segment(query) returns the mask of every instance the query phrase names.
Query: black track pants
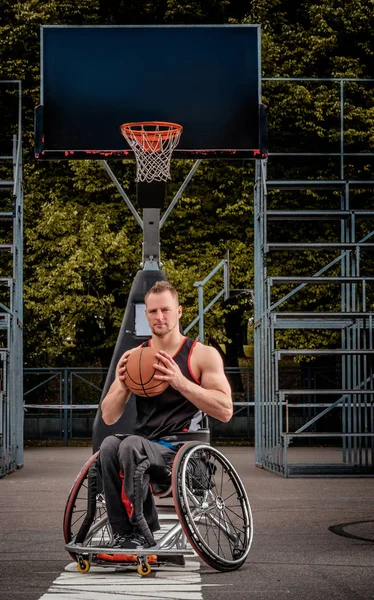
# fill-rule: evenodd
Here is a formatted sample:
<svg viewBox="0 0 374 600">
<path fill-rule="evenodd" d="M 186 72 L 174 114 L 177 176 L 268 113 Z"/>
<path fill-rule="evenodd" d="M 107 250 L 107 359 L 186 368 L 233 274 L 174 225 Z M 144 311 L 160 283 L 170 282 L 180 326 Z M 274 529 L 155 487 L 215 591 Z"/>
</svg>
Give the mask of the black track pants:
<svg viewBox="0 0 374 600">
<path fill-rule="evenodd" d="M 134 504 L 134 476 L 137 469 L 145 460 L 150 460 L 151 466 L 144 475 L 143 496 L 143 508 L 144 516 L 152 532 L 160 528 L 154 500 L 149 486 L 149 482 L 162 483 L 169 479 L 175 452 L 164 446 L 135 435 L 130 435 L 122 439 L 116 436 L 109 436 L 105 438 L 100 447 L 99 462 L 108 516 L 114 534 L 128 533 L 136 529 L 136 522 L 128 514 L 122 499 L 122 484 L 125 494 L 132 504 Z M 120 470 L 124 475 L 123 481 L 120 475 Z"/>
</svg>

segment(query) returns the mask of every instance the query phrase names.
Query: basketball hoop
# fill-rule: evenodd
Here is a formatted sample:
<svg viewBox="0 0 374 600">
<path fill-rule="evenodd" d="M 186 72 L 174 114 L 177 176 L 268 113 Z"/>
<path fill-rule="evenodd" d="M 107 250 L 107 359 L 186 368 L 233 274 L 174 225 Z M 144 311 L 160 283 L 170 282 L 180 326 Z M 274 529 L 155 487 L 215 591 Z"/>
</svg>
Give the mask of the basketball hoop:
<svg viewBox="0 0 374 600">
<path fill-rule="evenodd" d="M 137 174 L 136 181 L 140 182 L 165 181 L 170 178 L 170 164 L 173 151 L 179 142 L 183 128 L 181 125 L 173 123 L 152 121 L 148 122 L 124 123 L 120 128 L 122 134 L 135 154 L 137 169 Z"/>
</svg>

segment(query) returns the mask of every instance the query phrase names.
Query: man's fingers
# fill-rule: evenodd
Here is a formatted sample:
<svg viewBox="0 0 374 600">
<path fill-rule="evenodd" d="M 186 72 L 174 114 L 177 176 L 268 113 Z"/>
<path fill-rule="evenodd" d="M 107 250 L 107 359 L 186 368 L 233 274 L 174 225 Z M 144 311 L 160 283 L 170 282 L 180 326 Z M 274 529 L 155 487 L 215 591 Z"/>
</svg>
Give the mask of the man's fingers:
<svg viewBox="0 0 374 600">
<path fill-rule="evenodd" d="M 166 353 L 162 351 L 159 351 L 155 356 L 164 363 L 170 365 L 174 364 L 174 362 L 171 356 L 170 356 Z"/>
<path fill-rule="evenodd" d="M 156 370 L 165 372 L 169 372 L 168 371 L 167 367 L 162 364 L 158 363 L 153 364 L 153 366 Z"/>
<path fill-rule="evenodd" d="M 128 360 L 130 353 L 126 353 L 120 358 L 119 363 L 119 369 L 123 369 L 125 368 L 128 361 Z"/>
</svg>

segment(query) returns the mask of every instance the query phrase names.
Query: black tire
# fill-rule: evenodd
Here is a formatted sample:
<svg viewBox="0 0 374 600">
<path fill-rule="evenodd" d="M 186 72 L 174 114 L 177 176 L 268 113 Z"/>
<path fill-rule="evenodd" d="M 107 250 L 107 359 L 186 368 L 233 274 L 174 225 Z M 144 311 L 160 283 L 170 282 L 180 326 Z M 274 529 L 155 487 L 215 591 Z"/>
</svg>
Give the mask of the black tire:
<svg viewBox="0 0 374 600">
<path fill-rule="evenodd" d="M 63 528 L 65 543 L 75 541 L 84 542 L 86 546 L 93 545 L 97 545 L 102 546 L 110 543 L 112 537 L 111 530 L 107 521 L 107 516 L 105 504 L 102 495 L 96 493 L 98 490 L 92 488 L 94 477 L 90 480 L 89 476 L 90 472 L 95 466 L 96 459 L 98 455 L 98 451 L 85 463 L 77 477 L 70 491 L 65 508 L 63 523 Z M 88 520 L 87 516 L 90 496 L 94 496 L 94 504 L 91 516 Z M 88 531 L 92 531 L 93 526 L 95 529 L 95 534 L 92 538 L 92 540 L 87 538 Z M 77 560 L 75 553 L 68 552 L 74 560 Z"/>
<path fill-rule="evenodd" d="M 182 446 L 174 459 L 172 478 L 172 488 L 175 506 L 182 527 L 187 538 L 198 555 L 212 568 L 224 572 L 236 570 L 245 562 L 251 546 L 253 535 L 253 525 L 251 509 L 245 489 L 235 469 L 223 454 L 209 445 L 190 442 Z"/>
</svg>

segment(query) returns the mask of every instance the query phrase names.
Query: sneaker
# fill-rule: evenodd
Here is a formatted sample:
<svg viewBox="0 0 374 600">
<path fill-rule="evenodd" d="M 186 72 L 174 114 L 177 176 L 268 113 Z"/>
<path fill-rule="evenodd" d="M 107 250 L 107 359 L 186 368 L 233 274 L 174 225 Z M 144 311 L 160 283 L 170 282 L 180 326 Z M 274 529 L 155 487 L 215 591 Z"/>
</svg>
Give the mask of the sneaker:
<svg viewBox="0 0 374 600">
<path fill-rule="evenodd" d="M 144 536 L 140 534 L 130 533 L 128 534 L 116 534 L 114 537 L 114 541 L 113 548 L 134 549 L 139 549 L 146 548 L 150 547 Z"/>
<path fill-rule="evenodd" d="M 133 540 L 140 545 L 140 547 L 144 548 L 148 548 L 152 547 L 156 545 L 156 542 L 153 540 L 150 544 L 147 540 L 142 534 L 138 533 L 134 533 L 132 534 L 131 535 Z"/>
</svg>

